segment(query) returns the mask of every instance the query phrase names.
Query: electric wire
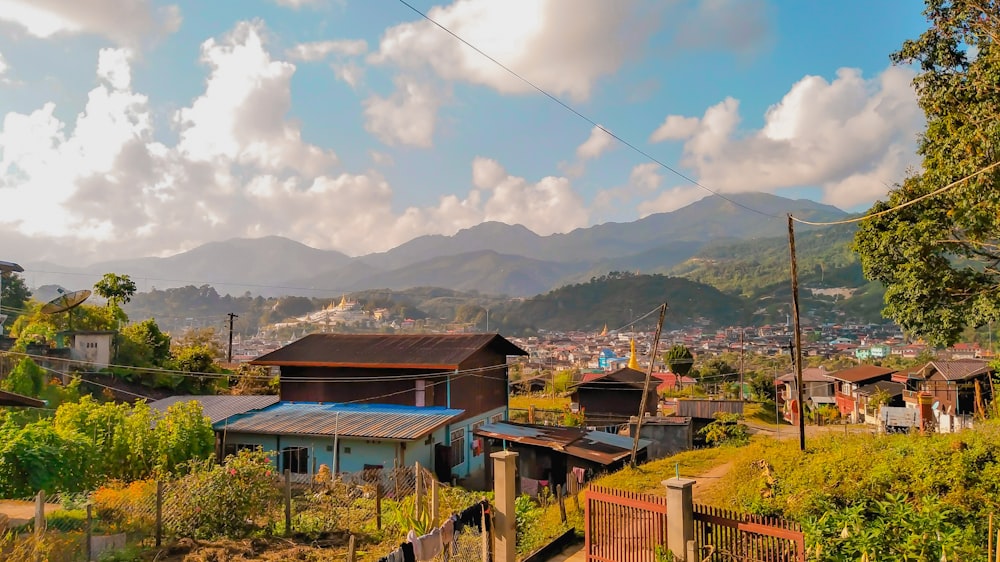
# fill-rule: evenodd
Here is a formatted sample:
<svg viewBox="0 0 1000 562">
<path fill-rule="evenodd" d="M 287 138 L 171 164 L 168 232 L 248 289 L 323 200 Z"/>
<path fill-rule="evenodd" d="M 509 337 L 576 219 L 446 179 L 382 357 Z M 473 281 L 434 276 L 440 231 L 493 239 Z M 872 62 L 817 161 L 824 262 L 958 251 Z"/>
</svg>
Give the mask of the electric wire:
<svg viewBox="0 0 1000 562">
<path fill-rule="evenodd" d="M 404 0 L 399 0 L 399 2 L 426 20 L 501 68 L 536 91 L 588 123 L 599 129 L 627 147 L 682 179 L 706 191 L 748 211 L 773 219 L 780 217 L 746 205 L 704 185 L 692 178 L 651 155 L 634 144 L 603 126 L 573 107 L 534 83 L 468 41 L 447 27 L 433 19 L 423 12 Z"/>
<path fill-rule="evenodd" d="M 938 189 L 911 200 L 881 211 L 849 219 L 826 222 L 815 222 L 797 218 L 791 215 L 789 215 L 793 221 L 803 224 L 813 226 L 828 226 L 855 223 L 868 219 L 877 217 L 900 210 L 907 207 L 929 198 L 940 194 L 962 183 L 985 173 L 995 168 L 1000 165 L 1000 161 L 998 161 L 960 179 L 954 181 Z"/>
</svg>

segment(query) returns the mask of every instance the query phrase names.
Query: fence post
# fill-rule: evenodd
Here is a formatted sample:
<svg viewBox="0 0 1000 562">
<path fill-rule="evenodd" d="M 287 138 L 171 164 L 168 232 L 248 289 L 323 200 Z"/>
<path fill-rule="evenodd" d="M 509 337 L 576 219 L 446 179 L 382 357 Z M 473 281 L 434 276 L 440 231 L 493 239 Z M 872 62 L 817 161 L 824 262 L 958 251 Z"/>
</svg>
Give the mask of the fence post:
<svg viewBox="0 0 1000 562">
<path fill-rule="evenodd" d="M 518 453 L 511 451 L 503 451 L 491 454 L 494 468 L 494 486 L 496 507 L 494 519 L 494 544 L 495 562 L 515 562 L 516 556 L 515 517 L 515 500 L 517 465 Z"/>
<path fill-rule="evenodd" d="M 45 517 L 44 508 L 45 494 L 44 490 L 40 490 L 36 496 L 35 515 L 35 530 L 36 536 L 40 536 L 44 534 L 45 530 Z"/>
<path fill-rule="evenodd" d="M 156 507 L 155 546 L 160 547 L 162 542 L 163 528 L 163 516 L 162 512 L 163 500 L 163 481 L 158 479 L 156 482 Z"/>
<path fill-rule="evenodd" d="M 284 496 L 285 504 L 285 535 L 291 535 L 291 471 L 287 467 L 284 471 L 284 480 L 285 492 Z"/>
<path fill-rule="evenodd" d="M 562 524 L 567 522 L 567 516 L 565 504 L 564 499 L 564 494 L 563 485 L 560 484 L 556 486 L 556 491 L 557 499 L 560 511 L 561 520 Z"/>
<path fill-rule="evenodd" d="M 347 557 L 347 562 L 356 562 L 356 537 L 352 534 L 349 538 Z"/>
<path fill-rule="evenodd" d="M 692 491 L 695 480 L 678 478 L 672 478 L 661 482 L 667 489 L 667 547 L 679 562 L 695 562 L 687 559 L 687 543 L 694 540 L 693 498 Z"/>
<path fill-rule="evenodd" d="M 481 517 L 481 536 L 482 540 L 481 547 L 481 561 L 491 561 L 490 534 L 487 519 L 488 516 L 484 508 Z"/>
<path fill-rule="evenodd" d="M 382 517 L 381 510 L 382 512 L 381 500 L 382 502 L 381 478 L 376 485 L 376 509 L 376 524 L 377 530 L 382 531 Z"/>
<path fill-rule="evenodd" d="M 439 520 L 439 483 L 436 478 L 432 478 L 431 481 L 431 528 L 437 528 Z"/>
<path fill-rule="evenodd" d="M 418 461 L 414 466 L 414 513 L 414 517 L 417 521 L 421 519 L 421 508 L 423 500 L 422 477 L 421 467 Z"/>
<path fill-rule="evenodd" d="M 88 501 L 86 508 L 86 522 L 85 526 L 86 542 L 85 547 L 86 561 L 89 562 L 92 560 L 92 504 Z"/>
</svg>

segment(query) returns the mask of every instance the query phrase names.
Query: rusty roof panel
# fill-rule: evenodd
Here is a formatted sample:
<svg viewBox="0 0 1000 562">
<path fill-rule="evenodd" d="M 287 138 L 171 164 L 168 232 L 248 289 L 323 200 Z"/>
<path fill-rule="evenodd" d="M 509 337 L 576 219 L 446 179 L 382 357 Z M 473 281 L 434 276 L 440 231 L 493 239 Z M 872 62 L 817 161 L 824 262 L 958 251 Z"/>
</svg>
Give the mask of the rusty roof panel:
<svg viewBox="0 0 1000 562">
<path fill-rule="evenodd" d="M 476 435 L 527 445 L 544 447 L 576 457 L 607 465 L 630 455 L 633 441 L 631 437 L 623 436 L 600 431 L 558 426 L 543 426 L 499 422 L 484 425 L 474 431 Z M 641 438 L 639 444 L 640 451 L 652 442 Z"/>
<path fill-rule="evenodd" d="M 243 415 L 231 420 L 214 424 L 214 429 L 232 432 L 273 435 L 318 435 L 398 440 L 412 440 L 422 438 L 462 414 L 463 410 L 445 408 L 383 405 L 301 403 L 280 403 L 267 409 Z"/>
<path fill-rule="evenodd" d="M 0 406 L 27 407 L 31 407 L 40 408 L 45 407 L 45 402 L 41 400 L 34 398 L 6 391 L 0 390 Z"/>
<path fill-rule="evenodd" d="M 371 334 L 311 334 L 279 349 L 259 357 L 250 363 L 258 365 L 315 366 L 343 367 L 402 368 L 433 368 L 452 369 L 482 349 L 489 347 L 502 355 L 528 355 L 526 352 L 498 334 L 429 334 L 407 335 Z"/>
<path fill-rule="evenodd" d="M 201 403 L 203 414 L 209 418 L 211 423 L 223 421 L 232 416 L 266 408 L 278 402 L 279 397 L 275 395 L 188 395 L 186 396 L 174 396 L 151 402 L 149 406 L 158 411 L 165 413 L 169 407 L 177 403 L 195 401 Z"/>
<path fill-rule="evenodd" d="M 970 379 L 991 371 L 988 361 L 976 359 L 966 359 L 964 360 L 949 360 L 933 361 L 924 368 L 931 367 L 937 371 L 945 381 L 962 381 Z"/>
<path fill-rule="evenodd" d="M 830 378 L 851 383 L 865 383 L 881 377 L 888 378 L 889 375 L 897 371 L 894 369 L 886 368 L 873 365 L 863 365 L 838 371 L 829 374 Z"/>
</svg>

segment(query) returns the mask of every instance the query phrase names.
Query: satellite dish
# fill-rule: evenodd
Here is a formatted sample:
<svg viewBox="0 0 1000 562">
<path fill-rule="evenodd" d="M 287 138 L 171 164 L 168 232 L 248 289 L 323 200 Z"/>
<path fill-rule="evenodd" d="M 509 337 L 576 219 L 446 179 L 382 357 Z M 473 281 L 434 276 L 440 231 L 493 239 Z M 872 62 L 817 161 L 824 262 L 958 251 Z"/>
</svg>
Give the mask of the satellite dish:
<svg viewBox="0 0 1000 562">
<path fill-rule="evenodd" d="M 41 312 L 45 314 L 55 314 L 63 312 L 68 312 L 68 328 L 71 332 L 73 328 L 72 322 L 73 318 L 72 310 L 84 302 L 91 294 L 91 290 L 81 290 L 65 293 L 60 290 L 60 295 L 41 307 Z"/>
<path fill-rule="evenodd" d="M 940 403 L 939 401 L 935 401 L 932 405 L 932 410 L 938 410 L 940 407 Z"/>
<path fill-rule="evenodd" d="M 54 314 L 68 311 L 80 305 L 91 295 L 91 291 L 86 289 L 62 294 L 41 307 L 41 312 L 47 314 Z"/>
<path fill-rule="evenodd" d="M 4 261 L 0 260 L 0 272 L 15 272 L 19 273 L 24 271 L 22 267 L 18 264 L 13 262 Z"/>
</svg>

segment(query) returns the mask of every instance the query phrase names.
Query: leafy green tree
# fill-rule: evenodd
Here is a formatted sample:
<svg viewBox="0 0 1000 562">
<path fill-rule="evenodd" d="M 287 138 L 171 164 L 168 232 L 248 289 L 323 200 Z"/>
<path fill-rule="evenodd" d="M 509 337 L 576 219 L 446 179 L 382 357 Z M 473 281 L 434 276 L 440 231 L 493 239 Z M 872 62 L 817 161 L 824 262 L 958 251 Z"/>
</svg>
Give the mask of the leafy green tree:
<svg viewBox="0 0 1000 562">
<path fill-rule="evenodd" d="M 690 350 L 685 346 L 681 344 L 674 344 L 664 355 L 664 361 L 669 367 L 672 372 L 682 376 L 687 375 L 693 367 L 694 357 Z"/>
<path fill-rule="evenodd" d="M 1000 171 L 996 168 L 959 183 L 947 191 L 877 218 L 874 214 L 914 200 L 996 163 L 996 155 L 1000 149 L 1000 98 L 997 94 L 997 76 L 1000 71 L 1000 5 L 972 0 L 927 0 L 925 13 L 930 25 L 917 39 L 906 41 L 892 58 L 895 63 L 915 66 L 920 71 L 914 81 L 920 106 L 928 122 L 918 145 L 922 161 L 921 169 L 888 193 L 888 199 L 874 205 L 856 233 L 855 244 L 866 277 L 886 285 L 884 315 L 895 320 L 910 334 L 918 335 L 935 344 L 953 343 L 967 325 L 980 326 L 1000 317 L 1000 294 L 995 290 L 1000 280 L 1000 220 Z"/>
<path fill-rule="evenodd" d="M 2 281 L 0 289 L 0 303 L 4 307 L 0 313 L 7 315 L 7 319 L 3 322 L 4 327 L 11 325 L 22 312 L 31 297 L 31 293 L 23 279 L 19 274 L 12 272 L 0 272 L 0 277 Z M 2 331 L 6 334 L 6 329 Z"/>
<path fill-rule="evenodd" d="M 0 381 L 0 388 L 7 391 L 28 396 L 36 397 L 40 395 L 42 391 L 45 377 L 44 372 L 30 357 L 24 357 L 6 378 Z"/>
<path fill-rule="evenodd" d="M 762 372 L 758 372 L 752 374 L 749 378 L 751 397 L 756 400 L 763 401 L 773 401 L 776 396 L 774 377 Z"/>
<path fill-rule="evenodd" d="M 155 366 L 160 367 L 165 366 L 171 357 L 171 339 L 169 335 L 162 332 L 153 318 L 145 321 L 127 326 L 121 330 L 117 361 L 122 364 L 143 367 Z"/>
<path fill-rule="evenodd" d="M 119 307 L 123 304 L 130 302 L 137 289 L 135 282 L 127 275 L 120 275 L 113 273 L 106 273 L 94 286 L 95 291 L 101 296 L 107 299 L 109 306 Z"/>
</svg>

